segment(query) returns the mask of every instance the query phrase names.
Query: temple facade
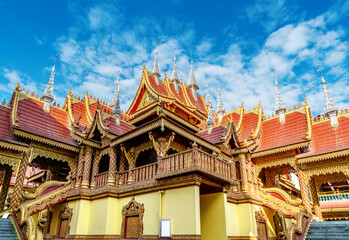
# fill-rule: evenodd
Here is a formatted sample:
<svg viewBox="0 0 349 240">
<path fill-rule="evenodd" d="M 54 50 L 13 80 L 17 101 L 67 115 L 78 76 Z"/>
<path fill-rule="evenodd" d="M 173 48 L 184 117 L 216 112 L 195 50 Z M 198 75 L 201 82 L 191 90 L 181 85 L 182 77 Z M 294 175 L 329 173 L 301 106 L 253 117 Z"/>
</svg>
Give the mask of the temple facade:
<svg viewBox="0 0 349 240">
<path fill-rule="evenodd" d="M 24 239 L 177 239 L 189 240 L 252 239 L 304 239 L 311 221 L 343 220 L 349 218 L 349 110 L 339 111 L 332 100 L 323 77 L 325 114 L 314 117 L 306 100 L 289 108 L 284 105 L 275 76 L 276 104 L 275 113 L 266 117 L 260 103 L 251 109 L 245 109 L 243 104 L 230 111 L 225 110 L 218 87 L 218 104 L 215 109 L 208 88 L 204 97 L 199 95 L 200 86 L 196 78 L 192 60 L 189 80 L 185 84 L 178 75 L 174 58 L 174 69 L 171 78 L 161 75 L 156 54 L 153 72 L 149 71 L 144 67 L 136 95 L 127 111 L 121 110 L 120 101 L 122 91 L 117 80 L 112 103 L 107 103 L 86 92 L 84 96 L 77 96 L 70 89 L 62 106 L 54 104 L 54 66 L 46 90 L 42 95 L 17 86 L 10 101 L 4 101 L 0 107 L 0 210 L 10 213 L 19 235 Z"/>
</svg>

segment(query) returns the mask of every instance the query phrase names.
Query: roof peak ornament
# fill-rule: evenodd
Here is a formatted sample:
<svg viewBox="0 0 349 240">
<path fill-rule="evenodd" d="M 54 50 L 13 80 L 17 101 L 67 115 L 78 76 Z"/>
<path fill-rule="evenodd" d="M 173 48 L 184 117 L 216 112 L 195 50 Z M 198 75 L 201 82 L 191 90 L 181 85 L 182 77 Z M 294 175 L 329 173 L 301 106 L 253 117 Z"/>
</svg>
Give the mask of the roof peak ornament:
<svg viewBox="0 0 349 240">
<path fill-rule="evenodd" d="M 178 89 L 178 84 L 179 86 L 180 82 L 176 67 L 176 56 L 175 52 L 176 48 L 174 48 L 174 64 L 173 73 L 170 79 L 175 85 L 176 89 Z"/>
<path fill-rule="evenodd" d="M 220 82 L 217 77 L 218 85 L 218 97 L 217 110 L 216 112 L 218 116 L 220 123 L 222 119 L 225 112 L 225 110 L 221 97 L 220 87 L 219 84 L 220 86 Z"/>
<path fill-rule="evenodd" d="M 122 113 L 120 105 L 120 89 L 119 85 L 120 81 L 120 78 L 116 81 L 115 86 L 115 90 L 113 99 L 112 104 L 112 114 L 116 117 L 117 121 Z"/>
<path fill-rule="evenodd" d="M 194 93 L 200 88 L 196 79 L 194 71 L 193 63 L 192 52 L 191 55 L 191 68 L 190 77 L 188 83 L 188 87 L 189 85 L 192 89 Z"/>
<path fill-rule="evenodd" d="M 156 42 L 155 57 L 154 67 L 152 73 L 155 76 L 157 83 L 160 78 L 161 76 L 159 69 L 158 62 L 158 57 L 157 44 L 157 40 Z"/>
<path fill-rule="evenodd" d="M 43 95 L 42 96 L 44 103 L 44 109 L 45 111 L 49 111 L 50 110 L 50 106 L 51 102 L 55 99 L 55 97 L 53 93 L 54 78 L 55 74 L 55 67 L 57 60 L 57 53 L 55 56 L 55 61 L 51 71 L 51 74 L 48 85 L 47 86 Z"/>
<path fill-rule="evenodd" d="M 213 108 L 213 104 L 210 96 L 210 91 L 206 82 L 205 80 L 206 86 L 206 103 L 208 110 L 208 117 L 206 123 L 209 127 L 209 133 L 210 133 L 212 128 L 214 124 Z"/>
<path fill-rule="evenodd" d="M 276 100 L 276 104 L 275 108 L 276 114 L 278 114 L 280 117 L 280 122 L 284 122 L 285 121 L 285 117 L 286 107 L 282 99 L 279 91 L 277 79 L 276 72 L 275 68 L 273 68 L 274 82 L 275 86 Z"/>
<path fill-rule="evenodd" d="M 326 82 L 323 76 L 322 72 L 320 68 L 320 65 L 318 65 L 318 70 L 316 71 L 320 72 L 321 77 L 321 81 L 323 86 L 325 97 L 325 106 L 324 110 L 325 114 L 329 116 L 331 121 L 331 126 L 334 127 L 338 126 L 338 122 L 337 117 L 338 109 L 333 102 L 333 101 L 327 89 Z"/>
</svg>

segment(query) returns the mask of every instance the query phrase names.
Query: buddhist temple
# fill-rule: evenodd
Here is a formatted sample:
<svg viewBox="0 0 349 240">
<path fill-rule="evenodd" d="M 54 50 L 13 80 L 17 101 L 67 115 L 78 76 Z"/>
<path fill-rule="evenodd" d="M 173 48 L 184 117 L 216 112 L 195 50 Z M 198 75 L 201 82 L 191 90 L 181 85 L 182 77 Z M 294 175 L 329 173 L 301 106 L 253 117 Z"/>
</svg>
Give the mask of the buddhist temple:
<svg viewBox="0 0 349 240">
<path fill-rule="evenodd" d="M 198 93 L 205 80 L 196 78 L 194 61 L 188 67 L 189 79 L 183 81 L 177 72 L 175 56 L 171 79 L 161 73 L 156 51 L 154 67 L 150 72 L 144 65 L 137 92 L 129 108 L 122 111 L 120 104 L 123 90 L 120 86 L 120 80 L 116 80 L 113 101 L 109 103 L 87 92 L 81 97 L 68 88 L 63 105 L 55 104 L 55 64 L 44 93 L 33 92 L 17 84 L 9 101 L 4 100 L 0 106 L 0 213 L 10 218 L 19 239 L 181 239 L 185 240 L 262 239 L 305 239 L 309 226 L 316 221 L 348 220 L 349 214 L 349 109 L 339 110 L 332 99 L 324 77 L 319 75 L 319 86 L 323 84 L 324 94 L 323 103 L 325 110 L 323 115 L 313 116 L 307 101 L 289 106 L 284 105 L 276 76 L 270 80 L 275 82 L 275 113 L 265 116 L 261 102 L 251 109 L 246 109 L 243 103 L 232 110 L 225 110 L 219 83 L 217 90 L 217 107 L 212 102 L 213 96 L 208 86 L 203 97 Z"/>
</svg>

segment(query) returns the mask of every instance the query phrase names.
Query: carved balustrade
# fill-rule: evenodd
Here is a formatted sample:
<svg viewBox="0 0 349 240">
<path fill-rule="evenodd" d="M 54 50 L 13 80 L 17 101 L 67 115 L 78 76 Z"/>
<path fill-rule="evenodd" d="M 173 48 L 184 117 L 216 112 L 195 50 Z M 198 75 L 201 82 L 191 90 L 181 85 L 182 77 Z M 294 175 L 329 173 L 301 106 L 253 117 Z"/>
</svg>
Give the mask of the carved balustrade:
<svg viewBox="0 0 349 240">
<path fill-rule="evenodd" d="M 318 193 L 318 197 L 319 201 L 330 201 L 345 200 L 349 200 L 349 193 Z"/>
<path fill-rule="evenodd" d="M 194 171 L 200 171 L 228 181 L 232 181 L 233 177 L 233 173 L 232 172 L 233 168 L 231 164 L 225 161 L 220 159 L 216 156 L 212 154 L 207 153 L 199 149 L 195 148 L 190 150 L 185 151 L 162 158 L 159 159 L 158 168 L 158 177 L 170 175 L 174 175 L 178 172 L 179 173 Z"/>
<path fill-rule="evenodd" d="M 123 185 L 127 184 L 128 177 L 129 173 L 128 171 L 119 171 L 121 172 L 117 172 L 117 184 L 119 185 Z"/>
<path fill-rule="evenodd" d="M 102 172 L 104 173 L 97 174 L 95 177 L 96 187 L 98 187 L 103 186 L 107 184 L 108 176 L 108 172 Z"/>
<path fill-rule="evenodd" d="M 157 163 L 152 163 L 154 164 L 149 164 L 144 166 L 138 167 L 132 170 L 133 171 L 134 181 L 135 182 L 137 182 L 147 180 L 154 179 L 155 175 L 156 175 L 157 167 Z"/>
</svg>

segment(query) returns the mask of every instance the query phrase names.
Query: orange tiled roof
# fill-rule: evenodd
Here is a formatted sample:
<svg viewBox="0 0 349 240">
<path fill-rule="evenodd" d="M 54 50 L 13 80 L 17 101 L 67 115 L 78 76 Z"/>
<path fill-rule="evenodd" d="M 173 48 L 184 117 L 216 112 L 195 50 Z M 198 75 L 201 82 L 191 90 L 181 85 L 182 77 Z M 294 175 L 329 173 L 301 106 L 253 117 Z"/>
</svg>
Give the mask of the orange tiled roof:
<svg viewBox="0 0 349 240">
<path fill-rule="evenodd" d="M 306 115 L 298 112 L 293 112 L 285 115 L 285 123 L 281 124 L 278 117 L 268 120 L 262 122 L 260 137 L 260 142 L 255 152 L 259 152 L 267 150 L 294 144 L 299 143 L 305 141 L 307 125 Z"/>
<path fill-rule="evenodd" d="M 29 98 L 21 100 L 19 99 L 17 111 L 19 115 L 19 129 L 23 131 L 43 137 L 63 143 L 70 144 L 68 145 L 78 146 L 76 142 L 72 138 L 70 135 L 69 122 L 67 112 L 57 108 L 51 107 L 49 113 L 44 112 L 43 107 L 43 103 L 39 101 Z"/>
<path fill-rule="evenodd" d="M 212 128 L 211 133 L 208 133 L 208 130 L 198 133 L 197 135 L 213 144 L 217 144 L 222 142 L 222 140 L 221 140 L 223 136 L 226 132 L 227 130 L 228 129 L 221 125 L 220 126 Z"/>
<path fill-rule="evenodd" d="M 258 114 L 257 114 L 253 112 L 248 112 L 250 113 L 246 113 L 243 117 L 241 131 L 238 138 L 239 138 L 239 142 L 243 142 L 245 139 L 248 140 L 252 138 L 252 131 L 255 131 L 257 127 L 258 123 Z"/>
<path fill-rule="evenodd" d="M 79 126 L 84 128 L 85 127 L 90 127 L 89 123 L 87 119 L 86 108 L 85 104 L 81 102 L 76 102 L 78 103 L 72 103 L 72 111 L 75 123 L 79 122 Z"/>
<path fill-rule="evenodd" d="M 349 119 L 345 116 L 341 116 L 343 117 L 338 117 L 338 121 L 339 125 L 335 128 L 332 128 L 329 120 L 323 122 L 312 124 L 312 137 L 310 145 L 310 151 L 304 154 L 299 155 L 298 158 L 302 158 L 319 155 L 342 150 L 349 148 Z"/>
<path fill-rule="evenodd" d="M 11 109 L 8 108 L 0 105 L 0 141 L 3 141 L 15 144 L 24 146 L 28 146 L 28 144 L 24 143 L 25 142 L 19 140 L 16 136 L 12 135 L 11 127 L 10 122 L 11 124 Z"/>
<path fill-rule="evenodd" d="M 119 136 L 124 134 L 134 129 L 135 127 L 121 120 L 119 125 L 116 125 L 116 122 L 114 118 L 111 117 L 104 120 L 104 123 L 109 122 L 109 129 L 112 134 Z"/>
</svg>

